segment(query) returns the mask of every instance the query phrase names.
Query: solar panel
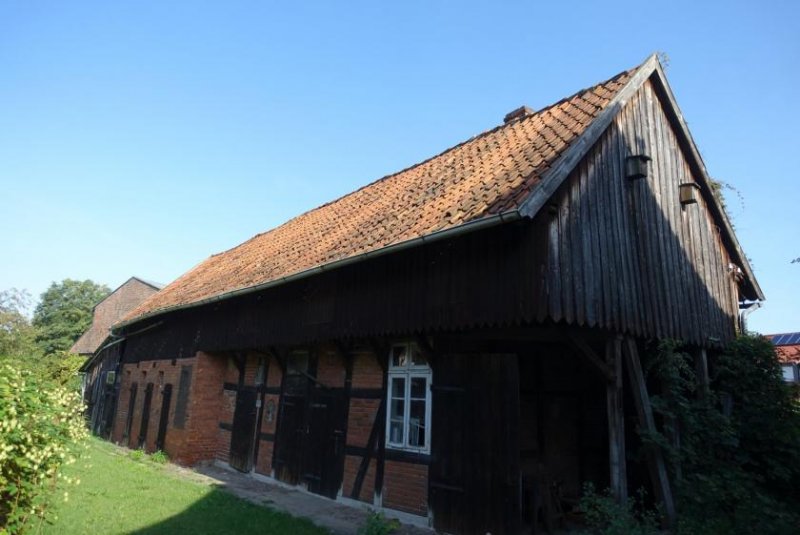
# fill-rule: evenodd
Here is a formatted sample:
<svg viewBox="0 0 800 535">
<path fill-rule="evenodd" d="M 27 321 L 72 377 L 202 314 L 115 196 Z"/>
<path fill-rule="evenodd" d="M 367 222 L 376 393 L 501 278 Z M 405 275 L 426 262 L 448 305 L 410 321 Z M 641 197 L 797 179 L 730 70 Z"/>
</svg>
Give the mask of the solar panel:
<svg viewBox="0 0 800 535">
<path fill-rule="evenodd" d="M 773 335 L 771 339 L 774 345 L 779 346 L 800 344 L 800 332 L 796 332 L 792 333 L 784 333 Z"/>
</svg>

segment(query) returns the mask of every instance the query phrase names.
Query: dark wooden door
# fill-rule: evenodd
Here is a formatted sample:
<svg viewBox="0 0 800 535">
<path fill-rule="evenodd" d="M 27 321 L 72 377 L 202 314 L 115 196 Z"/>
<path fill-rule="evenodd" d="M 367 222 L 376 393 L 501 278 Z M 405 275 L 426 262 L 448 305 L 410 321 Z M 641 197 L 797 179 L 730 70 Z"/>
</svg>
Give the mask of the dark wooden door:
<svg viewBox="0 0 800 535">
<path fill-rule="evenodd" d="M 142 411 L 140 429 L 136 447 L 141 448 L 145 446 L 148 431 L 150 412 L 152 402 L 153 390 L 153 383 L 148 383 L 146 387 L 145 396 Z"/>
<path fill-rule="evenodd" d="M 303 452 L 303 477 L 309 491 L 334 499 L 341 485 L 344 450 L 344 401 L 342 393 L 321 388 L 314 388 L 307 407 L 307 432 L 304 437 Z"/>
<path fill-rule="evenodd" d="M 168 425 L 172 391 L 172 384 L 166 384 L 163 388 L 158 432 L 156 442 L 156 450 L 164 450 L 166 436 Z"/>
<path fill-rule="evenodd" d="M 123 442 L 127 442 L 129 447 L 132 446 L 130 439 L 131 437 L 132 425 L 138 388 L 138 383 L 134 382 L 130 387 L 128 410 L 126 421 L 125 431 L 123 437 Z"/>
<path fill-rule="evenodd" d="M 431 462 L 429 470 L 429 499 L 434 518 L 434 526 L 437 531 L 482 535 L 488 532 L 495 534 L 515 533 L 520 525 L 520 482 L 519 459 L 519 392 L 518 363 L 516 355 L 498 354 L 487 355 L 461 354 L 437 356 L 433 371 L 432 427 Z"/>
<path fill-rule="evenodd" d="M 292 395 L 285 392 L 281 399 L 274 463 L 277 479 L 290 484 L 296 484 L 300 482 L 302 454 L 305 432 L 305 412 L 307 400 L 304 395 Z"/>
<path fill-rule="evenodd" d="M 231 437 L 229 465 L 242 472 L 251 472 L 253 465 L 253 458 L 255 431 L 258 409 L 256 401 L 258 397 L 256 389 L 240 389 L 237 394 Z"/>
</svg>

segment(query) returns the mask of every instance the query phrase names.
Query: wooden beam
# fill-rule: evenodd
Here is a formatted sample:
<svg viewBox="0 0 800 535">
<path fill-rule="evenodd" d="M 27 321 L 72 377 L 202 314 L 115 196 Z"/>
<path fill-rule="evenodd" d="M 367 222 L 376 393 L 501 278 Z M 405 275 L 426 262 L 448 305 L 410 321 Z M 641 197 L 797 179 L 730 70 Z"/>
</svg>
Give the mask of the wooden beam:
<svg viewBox="0 0 800 535">
<path fill-rule="evenodd" d="M 388 369 L 388 357 L 390 348 L 389 344 L 377 339 L 371 338 L 368 343 L 373 352 L 376 359 L 379 365 L 385 373 Z"/>
<path fill-rule="evenodd" d="M 286 367 L 285 354 L 276 347 L 271 345 L 267 350 L 275 359 L 278 365 L 281 370 L 283 376 L 286 372 Z"/>
<path fill-rule="evenodd" d="M 622 336 L 616 336 L 607 340 L 606 347 L 606 363 L 614 372 L 614 381 L 608 383 L 606 389 L 607 401 L 609 448 L 610 488 L 618 502 L 624 504 L 628 499 L 625 439 L 625 432 L 623 394 Z"/>
<path fill-rule="evenodd" d="M 697 397 L 702 400 L 707 399 L 709 392 L 710 384 L 708 366 L 707 353 L 705 348 L 697 348 L 692 352 L 694 361 L 695 371 L 697 383 Z"/>
<path fill-rule="evenodd" d="M 600 373 L 607 382 L 612 383 L 615 381 L 615 376 L 611 367 L 601 358 L 597 354 L 585 340 L 576 332 L 568 332 L 566 336 L 566 341 L 579 355 L 583 357 L 592 365 L 594 369 Z"/>
<path fill-rule="evenodd" d="M 649 396 L 641 367 L 636 341 L 630 337 L 623 342 L 623 347 L 632 393 L 638 416 L 640 426 L 645 433 L 652 434 L 657 432 Z M 655 490 L 657 499 L 661 502 L 668 527 L 674 527 L 676 523 L 676 512 L 668 475 L 662 451 L 658 446 L 652 445 L 647 448 L 648 467 Z"/>
</svg>

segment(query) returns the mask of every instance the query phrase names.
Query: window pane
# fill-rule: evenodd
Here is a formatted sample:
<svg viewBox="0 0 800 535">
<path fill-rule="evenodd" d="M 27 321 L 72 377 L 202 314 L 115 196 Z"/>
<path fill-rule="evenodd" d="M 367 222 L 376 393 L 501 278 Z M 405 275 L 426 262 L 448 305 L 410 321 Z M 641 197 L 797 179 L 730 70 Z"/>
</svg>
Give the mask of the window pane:
<svg viewBox="0 0 800 535">
<path fill-rule="evenodd" d="M 782 368 L 783 373 L 783 377 L 785 381 L 794 381 L 794 370 L 792 365 L 783 365 Z M 412 382 L 412 386 L 413 388 L 413 384 Z"/>
<path fill-rule="evenodd" d="M 392 356 L 391 363 L 392 367 L 405 367 L 407 363 L 407 353 L 405 345 L 401 345 L 392 347 Z"/>
<path fill-rule="evenodd" d="M 401 421 L 404 419 L 405 401 L 402 399 L 392 399 L 391 404 L 390 416 L 391 420 L 398 419 Z"/>
<path fill-rule="evenodd" d="M 411 377 L 411 398 L 420 399 L 426 398 L 426 386 L 427 382 L 426 378 L 422 377 Z"/>
<path fill-rule="evenodd" d="M 410 401 L 409 435 L 409 445 L 416 447 L 425 447 L 425 416 L 426 412 L 425 401 Z"/>
<path fill-rule="evenodd" d="M 390 380 L 392 380 L 391 396 L 394 398 L 405 398 L 405 378 L 399 377 L 394 377 Z"/>
<path fill-rule="evenodd" d="M 404 439 L 403 434 L 403 421 L 396 421 L 392 420 L 390 423 L 390 433 L 389 442 L 395 443 L 402 444 Z"/>
<path fill-rule="evenodd" d="M 411 364 L 414 366 L 427 366 L 427 362 L 418 348 L 415 344 L 412 344 L 411 349 Z"/>
</svg>

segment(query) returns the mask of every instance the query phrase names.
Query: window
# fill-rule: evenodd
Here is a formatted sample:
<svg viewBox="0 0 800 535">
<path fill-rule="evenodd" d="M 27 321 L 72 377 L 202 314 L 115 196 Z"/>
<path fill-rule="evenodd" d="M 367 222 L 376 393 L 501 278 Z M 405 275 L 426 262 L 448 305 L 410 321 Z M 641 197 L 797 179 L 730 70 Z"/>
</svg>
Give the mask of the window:
<svg viewBox="0 0 800 535">
<path fill-rule="evenodd" d="M 795 371 L 795 366 L 792 364 L 783 364 L 782 367 L 783 377 L 786 382 L 794 382 L 798 380 Z"/>
<path fill-rule="evenodd" d="M 430 452 L 430 421 L 431 401 L 430 397 L 432 373 L 429 365 L 414 343 L 395 344 L 391 350 L 388 375 L 387 428 L 386 445 L 391 448 L 426 453 Z"/>
</svg>

